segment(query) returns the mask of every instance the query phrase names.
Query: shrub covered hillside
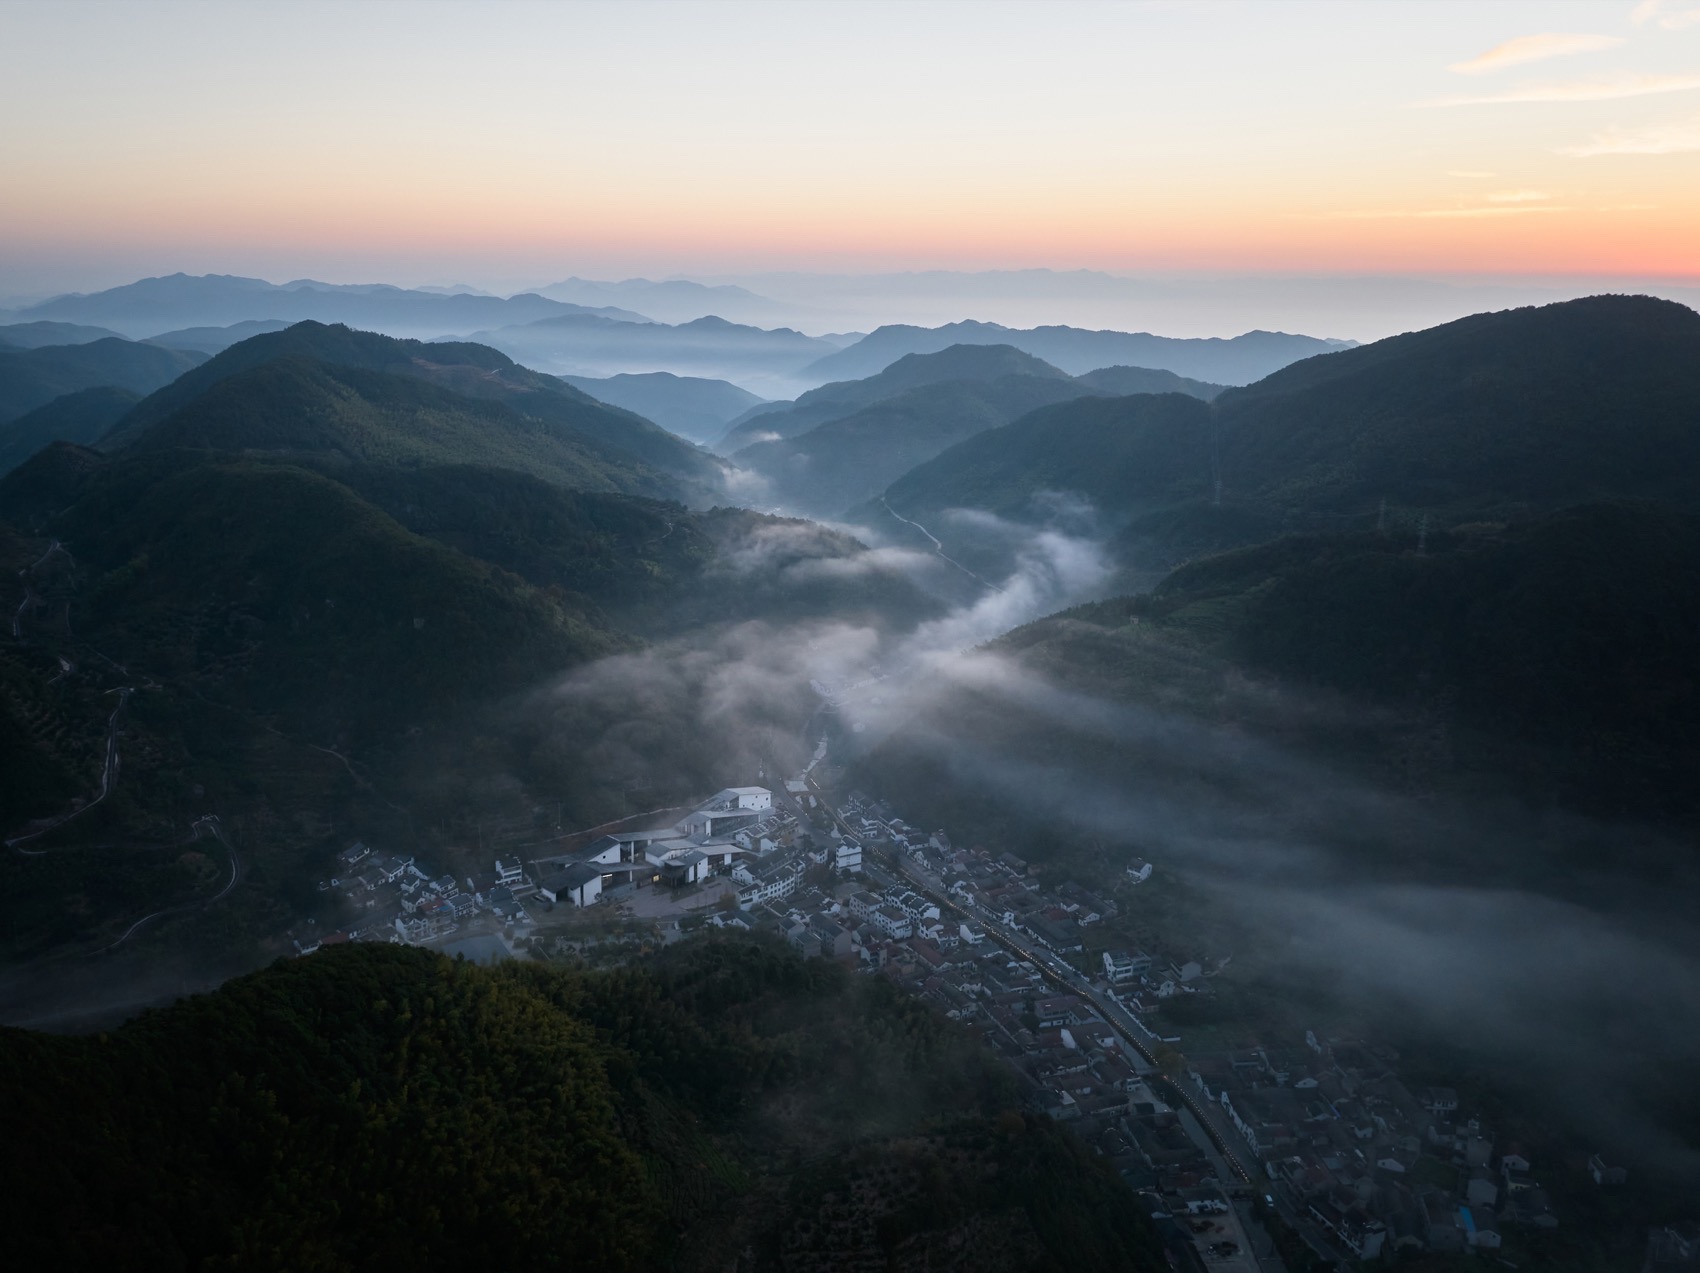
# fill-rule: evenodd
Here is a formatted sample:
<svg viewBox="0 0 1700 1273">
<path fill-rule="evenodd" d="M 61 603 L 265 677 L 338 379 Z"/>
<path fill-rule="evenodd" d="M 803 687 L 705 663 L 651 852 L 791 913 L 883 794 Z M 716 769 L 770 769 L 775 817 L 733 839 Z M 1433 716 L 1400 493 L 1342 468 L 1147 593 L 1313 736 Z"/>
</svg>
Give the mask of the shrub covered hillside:
<svg viewBox="0 0 1700 1273">
<path fill-rule="evenodd" d="M 1097 1161 L 1047 1123 L 1014 1113 L 1006 1073 L 968 1036 L 886 984 L 751 942 L 690 942 L 632 968 L 594 974 L 515 963 L 487 969 L 410 948 L 356 944 L 280 964 L 93 1038 L 0 1032 L 0 1068 L 11 1096 L 0 1115 L 7 1229 L 24 1266 L 231 1269 L 831 1268 L 1141 1269 L 1162 1267 L 1154 1236 L 1132 1195 Z"/>
</svg>

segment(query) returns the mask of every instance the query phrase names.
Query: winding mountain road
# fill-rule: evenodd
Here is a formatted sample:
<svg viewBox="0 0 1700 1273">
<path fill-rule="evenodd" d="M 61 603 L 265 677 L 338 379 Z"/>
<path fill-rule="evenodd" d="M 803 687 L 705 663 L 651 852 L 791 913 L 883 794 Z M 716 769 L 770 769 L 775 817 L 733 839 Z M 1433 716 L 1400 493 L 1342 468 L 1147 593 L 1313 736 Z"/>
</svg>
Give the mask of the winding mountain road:
<svg viewBox="0 0 1700 1273">
<path fill-rule="evenodd" d="M 241 871 L 239 857 L 224 834 L 217 815 L 206 815 L 191 824 L 190 844 L 201 837 L 203 827 L 210 827 L 210 832 L 227 851 L 230 863 L 229 877 L 219 892 L 206 899 L 183 903 L 156 911 L 136 921 L 113 943 L 93 953 L 102 954 L 112 951 L 123 944 L 148 924 L 168 915 L 206 908 L 221 900 L 231 892 L 239 881 Z"/>
<path fill-rule="evenodd" d="M 114 691 L 119 694 L 119 702 L 109 718 L 108 737 L 99 794 L 89 803 L 68 812 L 31 832 L 7 839 L 4 844 L 22 856 L 40 856 L 52 851 L 47 849 L 28 849 L 20 847 L 84 814 L 104 801 L 115 786 L 120 764 L 118 744 L 119 719 L 131 695 L 135 692 L 133 687 L 122 687 Z"/>
<path fill-rule="evenodd" d="M 941 541 L 922 525 L 897 513 L 882 495 L 880 502 L 887 512 L 896 520 L 916 529 L 930 541 L 934 555 L 984 586 L 1000 593 L 1004 591 L 1000 586 L 990 582 L 944 553 Z"/>
</svg>

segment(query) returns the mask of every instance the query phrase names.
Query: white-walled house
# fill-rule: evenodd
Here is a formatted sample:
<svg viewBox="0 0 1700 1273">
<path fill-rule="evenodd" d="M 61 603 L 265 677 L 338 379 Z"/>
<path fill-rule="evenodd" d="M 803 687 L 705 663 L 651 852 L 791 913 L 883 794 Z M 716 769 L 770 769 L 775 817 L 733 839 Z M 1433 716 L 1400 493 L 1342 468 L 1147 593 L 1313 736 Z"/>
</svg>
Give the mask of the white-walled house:
<svg viewBox="0 0 1700 1273">
<path fill-rule="evenodd" d="M 766 788 L 752 786 L 724 789 L 713 798 L 716 802 L 732 797 L 739 808 L 757 811 L 763 811 L 772 809 L 772 791 Z"/>
<path fill-rule="evenodd" d="M 552 903 L 570 902 L 581 907 L 588 906 L 599 899 L 602 891 L 602 872 L 597 866 L 582 862 L 573 862 L 546 875 L 539 886 L 539 892 Z"/>
<path fill-rule="evenodd" d="M 1102 956 L 1106 975 L 1113 984 L 1122 984 L 1133 981 L 1150 971 L 1152 964 L 1151 957 L 1140 952 L 1121 950 L 1106 950 Z"/>
<path fill-rule="evenodd" d="M 834 864 L 836 871 L 861 873 L 863 862 L 863 853 L 861 843 L 851 838 L 844 838 L 834 849 L 835 857 Z"/>
<path fill-rule="evenodd" d="M 796 890 L 803 873 L 802 865 L 797 859 L 777 855 L 754 862 L 740 861 L 734 864 L 731 872 L 733 880 L 740 885 L 738 900 L 741 908 L 746 909 L 788 896 Z"/>
</svg>

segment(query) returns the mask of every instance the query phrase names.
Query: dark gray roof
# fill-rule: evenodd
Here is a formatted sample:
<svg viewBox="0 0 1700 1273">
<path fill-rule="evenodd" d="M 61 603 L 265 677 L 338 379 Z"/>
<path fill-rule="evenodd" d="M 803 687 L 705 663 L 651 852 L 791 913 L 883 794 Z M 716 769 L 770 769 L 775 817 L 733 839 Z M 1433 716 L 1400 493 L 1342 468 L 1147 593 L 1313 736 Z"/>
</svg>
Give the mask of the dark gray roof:
<svg viewBox="0 0 1700 1273">
<path fill-rule="evenodd" d="M 553 893 L 576 890 L 593 880 L 599 879 L 602 873 L 598 867 L 584 863 L 571 863 L 558 872 L 551 875 L 544 881 L 542 887 Z"/>
</svg>

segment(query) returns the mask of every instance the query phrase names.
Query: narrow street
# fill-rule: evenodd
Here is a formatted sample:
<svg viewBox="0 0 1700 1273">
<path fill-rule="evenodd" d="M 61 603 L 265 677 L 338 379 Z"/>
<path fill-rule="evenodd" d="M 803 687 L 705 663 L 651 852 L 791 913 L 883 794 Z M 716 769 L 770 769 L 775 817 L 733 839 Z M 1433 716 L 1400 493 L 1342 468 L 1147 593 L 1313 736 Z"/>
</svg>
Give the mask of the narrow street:
<svg viewBox="0 0 1700 1273">
<path fill-rule="evenodd" d="M 928 897 L 945 911 L 979 925 L 1000 945 L 1033 964 L 1058 987 L 1083 996 L 1100 1009 L 1108 1025 L 1115 1030 L 1143 1077 L 1157 1071 L 1153 1055 L 1138 1037 L 1138 1028 L 1128 1028 L 1129 1017 L 1095 989 L 1079 971 L 1049 952 L 1040 950 L 993 918 L 969 913 L 950 897 L 942 882 L 905 858 L 900 860 L 903 884 Z M 1193 1095 L 1178 1083 L 1169 1083 L 1190 1117 L 1182 1119 L 1182 1127 L 1211 1161 L 1226 1164 L 1225 1185 L 1251 1183 L 1252 1178 L 1228 1144 L 1212 1134 L 1205 1115 Z M 811 781 L 816 799 L 846 834 L 855 834 L 849 824 Z M 864 862 L 864 874 L 884 888 L 897 887 L 900 882 L 879 867 Z"/>
</svg>

